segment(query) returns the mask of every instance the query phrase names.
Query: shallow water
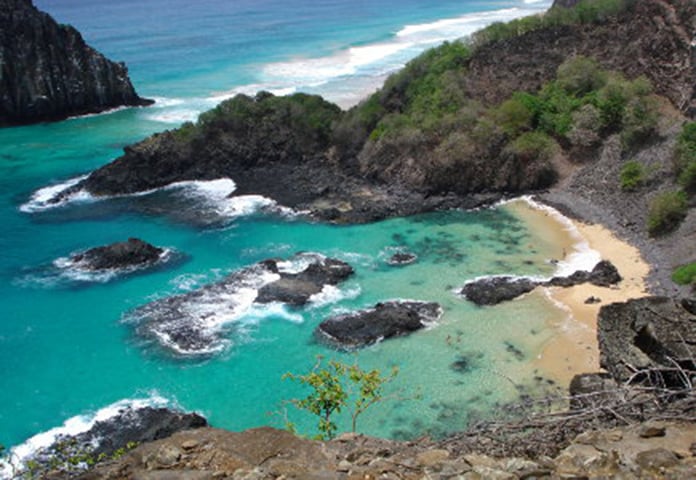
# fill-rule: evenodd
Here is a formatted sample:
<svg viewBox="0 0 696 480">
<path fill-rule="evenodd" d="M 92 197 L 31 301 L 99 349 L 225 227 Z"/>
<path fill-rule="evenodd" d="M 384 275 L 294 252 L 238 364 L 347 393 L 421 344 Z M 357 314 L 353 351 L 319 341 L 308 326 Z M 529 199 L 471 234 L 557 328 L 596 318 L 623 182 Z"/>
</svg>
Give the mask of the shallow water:
<svg viewBox="0 0 696 480">
<path fill-rule="evenodd" d="M 81 414 L 88 415 L 126 398 L 159 399 L 205 414 L 214 426 L 239 429 L 266 424 L 282 426 L 281 401 L 302 394 L 298 386 L 280 379 L 285 372 L 304 372 L 311 367 L 317 354 L 352 362 L 355 355 L 335 352 L 315 342 L 312 329 L 329 314 L 362 308 L 390 298 L 438 301 L 445 311 L 438 324 L 412 335 L 366 348 L 356 355 L 362 366 L 387 370 L 395 364 L 401 372 L 389 388 L 395 398 L 368 411 L 359 428 L 368 433 L 400 438 L 455 430 L 474 417 L 491 413 L 498 403 L 517 398 L 519 385 L 535 385 L 532 360 L 551 333 L 545 326 L 561 313 L 537 295 L 492 308 L 475 308 L 453 292 L 468 279 L 491 274 L 550 275 L 558 268 L 547 261 L 559 257 L 557 227 L 546 216 L 511 206 L 473 212 L 444 212 L 357 226 L 336 226 L 313 223 L 274 207 L 257 214 L 260 198 L 231 206 L 210 183 L 158 191 L 149 195 L 97 201 L 86 197 L 55 209 L 32 208 L 37 190 L 80 176 L 118 156 L 123 146 L 191 118 L 231 92 L 262 87 L 280 91 L 307 90 L 348 103 L 356 101 L 356 92 L 373 89 L 387 73 L 426 46 L 466 33 L 471 25 L 543 9 L 551 2 L 439 2 L 437 7 L 416 0 L 359 4 L 335 1 L 310 8 L 302 2 L 95 2 L 89 5 L 74 0 L 36 1 L 61 21 L 74 23 L 90 42 L 113 58 L 127 61 L 140 94 L 159 98 L 159 105 L 148 109 L 130 109 L 52 124 L 0 130 L 0 278 L 0 362 L 3 366 L 0 395 L 0 443 L 12 446 Z M 204 359 L 177 358 L 137 337 L 128 313 L 155 299 L 192 290 L 267 257 L 289 257 L 299 251 L 313 251 L 348 261 L 356 270 L 355 276 L 305 309 L 251 306 L 226 317 L 228 347 Z M 155 270 L 114 278 L 77 278 L 53 263 L 77 251 L 120 240 L 133 235 L 181 254 L 179 260 Z M 397 250 L 417 254 L 417 262 L 395 268 L 386 261 Z M 302 431 L 311 431 L 311 420 L 291 410 L 290 415 Z M 495 14 L 472 14 L 485 9 Z"/>
</svg>

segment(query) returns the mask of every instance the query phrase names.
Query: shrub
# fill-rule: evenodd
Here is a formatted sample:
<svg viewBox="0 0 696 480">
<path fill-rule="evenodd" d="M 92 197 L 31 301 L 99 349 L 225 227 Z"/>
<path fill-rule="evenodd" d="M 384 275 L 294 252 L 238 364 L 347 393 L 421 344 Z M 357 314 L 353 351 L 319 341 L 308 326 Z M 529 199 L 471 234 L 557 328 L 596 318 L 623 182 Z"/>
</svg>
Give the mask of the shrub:
<svg viewBox="0 0 696 480">
<path fill-rule="evenodd" d="M 585 104 L 572 114 L 572 125 L 570 130 L 567 135 L 568 140 L 575 146 L 584 147 L 589 147 L 598 143 L 600 139 L 601 119 L 601 115 L 598 109 L 593 104 Z"/>
<path fill-rule="evenodd" d="M 357 362 L 351 365 L 333 360 L 329 362 L 328 367 L 322 368 L 322 357 L 318 356 L 317 361 L 311 371 L 305 375 L 285 374 L 282 379 L 291 379 L 311 388 L 310 392 L 305 398 L 289 400 L 292 404 L 317 416 L 318 424 L 319 438 L 327 440 L 333 438 L 338 428 L 333 416 L 349 406 L 350 410 L 352 432 L 356 431 L 358 417 L 372 405 L 384 400 L 382 387 L 395 378 L 398 373 L 398 369 L 394 368 L 389 376 L 384 377 L 378 370 L 365 371 L 358 366 Z M 294 431 L 294 426 L 288 425 Z"/>
<path fill-rule="evenodd" d="M 605 71 L 601 69 L 597 61 L 593 59 L 582 56 L 578 56 L 567 60 L 560 65 L 557 70 L 557 80 L 560 87 L 568 93 L 577 96 L 582 96 L 592 91 L 600 89 L 607 82 L 607 75 Z"/>
<path fill-rule="evenodd" d="M 622 190 L 629 191 L 634 191 L 644 183 L 645 179 L 645 170 L 642 164 L 636 161 L 630 161 L 625 163 L 620 172 L 620 185 Z"/>
<path fill-rule="evenodd" d="M 693 160 L 686 165 L 679 176 L 679 181 L 682 186 L 687 193 L 692 194 L 696 193 L 696 160 Z"/>
<path fill-rule="evenodd" d="M 673 191 L 660 194 L 650 202 L 647 221 L 647 225 L 648 231 L 651 236 L 656 236 L 668 233 L 676 229 L 679 225 L 686 215 L 688 206 L 685 193 L 680 191 Z"/>
<path fill-rule="evenodd" d="M 692 285 L 696 286 L 696 262 L 694 262 L 689 264 L 683 265 L 675 269 L 672 275 L 672 280 L 676 283 L 680 285 Z"/>
<path fill-rule="evenodd" d="M 518 98 L 514 97 L 505 101 L 496 108 L 491 109 L 489 113 L 495 124 L 504 132 L 508 135 L 513 137 L 518 135 L 523 131 L 531 129 L 534 116 L 532 112 L 525 103 Z"/>
<path fill-rule="evenodd" d="M 559 148 L 556 142 L 550 137 L 544 133 L 535 131 L 524 133 L 508 145 L 507 150 L 518 158 L 526 161 L 541 160 L 549 160 Z"/>
</svg>

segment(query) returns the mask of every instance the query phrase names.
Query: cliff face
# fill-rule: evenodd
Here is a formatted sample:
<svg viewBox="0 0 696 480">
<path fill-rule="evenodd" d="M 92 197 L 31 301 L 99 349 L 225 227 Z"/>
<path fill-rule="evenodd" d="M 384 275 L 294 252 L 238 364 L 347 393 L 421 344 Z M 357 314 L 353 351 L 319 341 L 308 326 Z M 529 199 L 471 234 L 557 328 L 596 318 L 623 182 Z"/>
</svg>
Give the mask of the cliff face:
<svg viewBox="0 0 696 480">
<path fill-rule="evenodd" d="M 153 103 L 138 96 L 130 82 L 125 64 L 111 61 L 85 43 L 78 31 L 72 27 L 58 24 L 51 16 L 38 10 L 30 0 L 0 0 L 0 126 L 62 119 L 68 116 L 98 112 L 115 107 L 147 105 Z"/>
</svg>

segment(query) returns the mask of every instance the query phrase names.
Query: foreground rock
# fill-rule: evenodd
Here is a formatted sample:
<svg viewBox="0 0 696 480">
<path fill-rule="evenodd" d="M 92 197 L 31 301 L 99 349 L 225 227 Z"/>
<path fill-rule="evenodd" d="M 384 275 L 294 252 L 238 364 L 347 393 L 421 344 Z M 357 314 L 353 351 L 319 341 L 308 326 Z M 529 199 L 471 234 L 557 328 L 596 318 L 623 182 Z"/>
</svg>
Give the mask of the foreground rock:
<svg viewBox="0 0 696 480">
<path fill-rule="evenodd" d="M 143 268 L 152 265 L 160 260 L 165 252 L 165 250 L 154 246 L 137 238 L 129 238 L 127 241 L 114 243 L 106 246 L 93 248 L 81 253 L 72 256 L 70 260 L 82 269 L 92 271 L 137 268 Z"/>
<path fill-rule="evenodd" d="M 437 303 L 415 302 L 386 302 L 377 304 L 374 308 L 332 317 L 324 321 L 317 327 L 315 334 L 319 339 L 341 348 L 351 349 L 358 348 L 375 343 L 383 339 L 406 335 L 423 328 L 430 322 L 436 321 L 442 313 L 441 307 Z"/>
<path fill-rule="evenodd" d="M 619 283 L 622 279 L 616 268 L 611 262 L 603 260 L 596 265 L 591 272 L 583 271 L 577 271 L 566 277 L 555 277 L 547 281 L 535 280 L 531 278 L 506 276 L 498 277 L 486 277 L 467 283 L 459 292 L 469 300 L 479 306 L 490 305 L 495 305 L 505 301 L 511 300 L 531 291 L 539 286 L 549 287 L 553 286 L 568 287 L 585 283 L 606 287 Z"/>
<path fill-rule="evenodd" d="M 126 65 L 109 60 L 85 43 L 79 32 L 70 26 L 60 25 L 50 16 L 34 7 L 31 0 L 0 0 L 0 55 L 2 70 L 0 77 L 0 126 L 31 123 L 49 120 L 58 120 L 74 115 L 98 112 L 121 106 L 139 106 L 154 103 L 138 96 L 129 80 Z"/>
<path fill-rule="evenodd" d="M 32 463 L 32 478 L 62 478 L 62 476 L 49 474 L 58 465 L 65 463 L 59 468 L 71 470 L 79 467 L 74 460 L 79 458 L 82 463 L 88 458 L 94 461 L 104 457 L 109 458 L 119 451 L 130 450 L 133 446 L 166 438 L 180 431 L 202 428 L 208 425 L 205 418 L 195 413 L 185 413 L 164 408 L 145 407 L 141 408 L 128 408 L 122 410 L 117 415 L 106 420 L 96 422 L 89 430 L 74 436 L 59 436 L 53 444 L 35 453 L 29 458 L 24 459 L 25 464 Z"/>
<path fill-rule="evenodd" d="M 696 315 L 687 311 L 679 302 L 665 297 L 647 297 L 603 306 L 599 311 L 598 322 L 598 336 L 600 351 L 600 365 L 608 371 L 617 381 L 677 388 L 683 388 L 689 382 L 690 372 L 696 371 L 694 348 L 696 344 Z"/>
<path fill-rule="evenodd" d="M 468 451 L 461 444 L 421 442 L 399 442 L 348 434 L 326 443 L 299 438 L 287 432 L 270 428 L 260 428 L 239 433 L 207 428 L 178 433 L 167 439 L 140 446 L 117 462 L 104 465 L 79 477 L 83 480 L 109 478 L 113 480 L 178 478 L 185 479 L 204 479 L 227 478 L 243 480 L 298 479 L 348 480 L 353 479 L 473 479 L 594 478 L 692 478 L 696 473 L 696 459 L 690 449 L 696 430 L 693 424 L 661 423 L 665 436 L 646 438 L 639 435 L 644 426 L 638 425 L 582 434 L 552 457 L 532 459 L 511 456 L 495 458 L 487 454 L 485 445 L 478 445 L 478 450 Z"/>
<path fill-rule="evenodd" d="M 145 340 L 156 343 L 170 353 L 182 356 L 205 356 L 220 352 L 228 346 L 227 334 L 234 328 L 234 323 L 254 305 L 278 302 L 295 307 L 307 304 L 313 295 L 320 293 L 326 285 L 336 285 L 352 275 L 353 269 L 347 263 L 313 253 L 300 253 L 286 261 L 270 259 L 232 273 L 220 281 L 202 287 L 187 293 L 157 300 L 136 309 L 126 319 L 136 325 L 136 333 Z"/>
</svg>

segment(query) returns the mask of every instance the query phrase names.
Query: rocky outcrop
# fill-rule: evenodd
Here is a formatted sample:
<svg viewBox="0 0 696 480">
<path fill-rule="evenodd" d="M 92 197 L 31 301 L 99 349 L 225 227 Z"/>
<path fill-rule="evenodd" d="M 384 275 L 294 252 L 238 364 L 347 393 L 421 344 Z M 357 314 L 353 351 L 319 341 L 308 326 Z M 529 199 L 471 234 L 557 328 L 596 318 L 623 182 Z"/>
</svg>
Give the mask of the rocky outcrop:
<svg viewBox="0 0 696 480">
<path fill-rule="evenodd" d="M 458 479 L 501 479 L 512 480 L 538 478 L 692 478 L 696 473 L 696 460 L 692 446 L 696 426 L 665 422 L 653 425 L 637 425 L 582 434 L 552 457 L 531 459 L 511 456 L 495 459 L 481 444 L 476 452 L 459 451 L 453 444 L 440 444 L 424 441 L 403 443 L 352 434 L 346 434 L 326 443 L 299 438 L 285 431 L 268 428 L 260 428 L 238 433 L 208 428 L 178 433 L 170 438 L 140 446 L 116 462 L 104 465 L 79 477 L 83 480 L 106 478 L 114 480 L 179 478 L 184 479 L 202 479 L 229 478 L 242 480 L 303 479 L 347 480 L 352 479 Z M 647 427 L 656 427 L 665 433 L 660 436 L 641 436 Z"/>
<path fill-rule="evenodd" d="M 218 281 L 189 292 L 160 299 L 139 307 L 127 315 L 127 320 L 135 325 L 136 334 L 148 342 L 152 342 L 171 354 L 178 356 L 196 357 L 213 355 L 225 349 L 229 343 L 227 337 L 237 320 L 253 305 L 277 302 L 296 307 L 307 304 L 313 295 L 319 293 L 327 285 L 335 285 L 352 275 L 354 269 L 344 262 L 313 253 L 300 253 L 287 260 L 270 259 L 236 271 Z"/>
<path fill-rule="evenodd" d="M 93 462 L 110 457 L 118 451 L 122 452 L 142 443 L 151 442 L 167 438 L 178 432 L 208 427 L 207 419 L 195 413 L 185 413 L 165 408 L 146 407 L 138 408 L 126 407 L 114 416 L 107 419 L 98 421 L 88 430 L 73 436 L 60 436 L 49 446 L 32 453 L 30 457 L 21 459 L 25 465 L 31 464 L 32 478 L 64 478 L 53 470 L 64 462 L 63 468 L 74 469 L 79 462 Z M 72 475 L 65 472 L 65 477 L 74 477 L 74 472 Z"/>
<path fill-rule="evenodd" d="M 406 335 L 423 328 L 430 322 L 436 321 L 442 313 L 440 306 L 436 303 L 401 301 L 379 303 L 373 308 L 347 314 L 335 316 L 325 320 L 315 329 L 315 335 L 321 340 L 342 349 L 351 349 L 363 347 L 384 339 Z"/>
<path fill-rule="evenodd" d="M 0 0 L 0 126 L 33 123 L 42 121 L 63 119 L 69 116 L 98 112 L 121 106 L 137 106 L 148 105 L 154 102 L 139 97 L 130 82 L 126 66 L 109 60 L 85 43 L 78 31 L 70 26 L 60 25 L 49 15 L 36 9 L 30 0 Z"/>
<path fill-rule="evenodd" d="M 326 285 L 336 285 L 351 276 L 355 272 L 349 264 L 339 260 L 328 258 L 324 258 L 307 266 L 302 270 L 296 273 L 283 271 L 278 268 L 278 262 L 274 260 L 263 262 L 273 273 L 278 274 L 280 278 L 262 287 L 259 291 L 255 301 L 261 303 L 279 302 L 294 306 L 302 306 L 309 302 L 311 296 L 320 293 Z"/>
<path fill-rule="evenodd" d="M 554 277 L 548 281 L 536 280 L 531 278 L 507 276 L 493 277 L 484 277 L 466 284 L 460 292 L 468 300 L 480 306 L 493 305 L 516 298 L 533 290 L 538 286 L 551 287 L 569 287 L 584 283 L 590 283 L 597 286 L 608 287 L 621 281 L 622 279 L 616 268 L 611 262 L 603 260 L 596 265 L 591 272 L 585 271 L 577 271 L 567 277 Z"/>
<path fill-rule="evenodd" d="M 72 263 L 79 266 L 80 269 L 93 271 L 104 270 L 118 270 L 136 268 L 143 268 L 152 265 L 160 260 L 165 250 L 154 246 L 137 238 L 129 238 L 127 241 L 114 243 L 106 246 L 96 247 L 74 255 L 70 257 Z"/>
<path fill-rule="evenodd" d="M 696 315 L 688 312 L 677 301 L 664 297 L 648 297 L 603 306 L 600 310 L 598 318 L 598 336 L 600 352 L 600 365 L 610 373 L 617 381 L 682 388 L 690 381 L 688 372 L 696 371 L 694 348 L 696 344 Z"/>
</svg>

